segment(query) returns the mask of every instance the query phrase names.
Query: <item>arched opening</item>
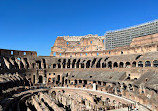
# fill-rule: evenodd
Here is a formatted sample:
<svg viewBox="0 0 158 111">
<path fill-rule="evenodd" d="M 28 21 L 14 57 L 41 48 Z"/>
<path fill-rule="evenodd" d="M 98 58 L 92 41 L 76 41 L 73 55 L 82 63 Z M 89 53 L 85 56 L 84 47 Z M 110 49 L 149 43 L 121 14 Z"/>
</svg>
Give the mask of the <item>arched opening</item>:
<svg viewBox="0 0 158 111">
<path fill-rule="evenodd" d="M 33 83 L 35 83 L 35 75 L 33 75 Z"/>
<path fill-rule="evenodd" d="M 93 68 L 96 61 L 96 58 L 94 58 L 92 62 L 92 66 L 91 67 Z"/>
<path fill-rule="evenodd" d="M 130 62 L 126 62 L 126 68 L 130 68 L 130 64 L 131 66 Z"/>
<path fill-rule="evenodd" d="M 117 62 L 114 62 L 113 67 L 115 68 L 119 67 L 118 66 Z"/>
<path fill-rule="evenodd" d="M 102 68 L 106 68 L 106 63 L 103 62 L 102 64 Z"/>
<path fill-rule="evenodd" d="M 39 69 L 43 68 L 41 66 L 41 61 L 39 60 L 35 62 L 37 63 L 35 64 L 37 64 Z"/>
<path fill-rule="evenodd" d="M 53 64 L 53 68 L 56 68 L 56 64 Z"/>
<path fill-rule="evenodd" d="M 60 83 L 60 75 L 57 75 L 57 79 L 56 84 Z"/>
<path fill-rule="evenodd" d="M 59 62 L 58 64 L 58 68 L 61 68 L 61 66 Z"/>
<path fill-rule="evenodd" d="M 76 60 L 75 58 L 72 63 L 72 68 L 75 68 L 75 64 Z"/>
<path fill-rule="evenodd" d="M 20 68 L 23 69 L 24 67 L 23 63 L 20 61 Z"/>
<path fill-rule="evenodd" d="M 154 60 L 153 62 L 153 66 L 156 67 L 158 67 L 158 60 Z"/>
<path fill-rule="evenodd" d="M 34 70 L 35 66 L 35 63 L 32 63 L 32 67 Z"/>
<path fill-rule="evenodd" d="M 98 81 L 98 85 L 101 85 L 101 81 Z"/>
<path fill-rule="evenodd" d="M 41 76 L 39 76 L 39 83 L 43 83 L 43 77 Z"/>
<path fill-rule="evenodd" d="M 24 59 L 26 63 L 26 68 L 28 69 L 29 68 L 29 64 L 26 57 L 25 59 L 24 57 Z"/>
<path fill-rule="evenodd" d="M 80 85 L 82 82 L 82 80 L 79 80 Z"/>
<path fill-rule="evenodd" d="M 82 81 L 85 83 L 83 84 L 87 84 L 87 80 Z"/>
<path fill-rule="evenodd" d="M 75 84 L 77 84 L 77 80 L 74 80 Z"/>
<path fill-rule="evenodd" d="M 100 64 L 101 66 L 100 62 L 102 58 L 97 62 L 96 67 L 96 68 L 100 68 Z"/>
<path fill-rule="evenodd" d="M 90 68 L 90 64 L 91 60 L 88 60 L 86 64 L 86 68 Z"/>
<path fill-rule="evenodd" d="M 112 70 L 112 62 L 110 60 L 108 63 L 108 68 L 111 68 Z"/>
<path fill-rule="evenodd" d="M 68 59 L 67 68 L 70 68 L 70 59 Z"/>
<path fill-rule="evenodd" d="M 151 62 L 150 61 L 146 61 L 145 63 L 145 67 L 151 67 Z"/>
<path fill-rule="evenodd" d="M 143 67 L 143 62 L 141 61 L 138 62 L 138 67 Z"/>
<path fill-rule="evenodd" d="M 63 66 L 64 69 L 66 64 L 66 59 L 64 59 L 62 64 Z"/>
<path fill-rule="evenodd" d="M 84 63 L 81 63 L 81 68 L 84 68 Z"/>
<path fill-rule="evenodd" d="M 132 64 L 132 67 L 136 67 L 136 63 L 135 60 Z"/>
<path fill-rule="evenodd" d="M 65 84 L 67 84 L 67 78 L 65 81 Z"/>
<path fill-rule="evenodd" d="M 123 68 L 124 67 L 124 63 L 122 62 L 119 63 L 119 68 Z"/>
<path fill-rule="evenodd" d="M 76 64 L 76 68 L 79 68 L 80 63 L 79 65 L 80 62 L 80 59 L 79 59 Z"/>
</svg>

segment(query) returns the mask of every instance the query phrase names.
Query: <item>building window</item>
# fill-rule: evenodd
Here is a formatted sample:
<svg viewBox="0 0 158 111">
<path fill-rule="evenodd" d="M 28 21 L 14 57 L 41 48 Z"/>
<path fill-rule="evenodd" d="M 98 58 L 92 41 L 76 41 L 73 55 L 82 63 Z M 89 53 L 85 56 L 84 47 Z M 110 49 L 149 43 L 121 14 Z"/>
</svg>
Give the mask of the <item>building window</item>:
<svg viewBox="0 0 158 111">
<path fill-rule="evenodd" d="M 11 55 L 13 55 L 13 51 L 11 51 Z"/>
<path fill-rule="evenodd" d="M 104 44 L 104 39 L 103 42 Z"/>
</svg>

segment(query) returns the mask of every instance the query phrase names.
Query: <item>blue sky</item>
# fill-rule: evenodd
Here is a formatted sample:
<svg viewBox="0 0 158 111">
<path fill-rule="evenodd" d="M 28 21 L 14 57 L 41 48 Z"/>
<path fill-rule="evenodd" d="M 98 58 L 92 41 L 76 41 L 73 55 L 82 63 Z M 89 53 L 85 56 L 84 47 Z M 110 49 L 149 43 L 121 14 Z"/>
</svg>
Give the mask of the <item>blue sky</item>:
<svg viewBox="0 0 158 111">
<path fill-rule="evenodd" d="M 82 35 L 93 34 L 104 35 L 106 31 L 118 29 L 123 28 L 130 26 L 139 24 L 156 19 L 158 19 L 158 0 L 0 0 L 0 48 L 9 49 L 26 50 L 30 50 L 37 51 L 39 55 L 50 55 L 51 48 L 53 45 L 57 36 L 70 35 L 70 36 L 75 35 Z"/>
</svg>

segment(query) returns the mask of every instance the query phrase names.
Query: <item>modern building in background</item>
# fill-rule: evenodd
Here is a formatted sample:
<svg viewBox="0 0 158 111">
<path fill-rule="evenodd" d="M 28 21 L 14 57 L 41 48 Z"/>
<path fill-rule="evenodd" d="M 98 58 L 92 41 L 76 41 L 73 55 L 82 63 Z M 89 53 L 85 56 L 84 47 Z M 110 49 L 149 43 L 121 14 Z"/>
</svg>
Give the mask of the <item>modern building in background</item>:
<svg viewBox="0 0 158 111">
<path fill-rule="evenodd" d="M 144 36 L 153 34 L 158 33 L 158 20 L 155 20 L 153 21 L 139 25 L 123 29 L 112 31 L 110 31 L 106 32 L 105 37 L 105 50 L 108 50 L 113 49 L 117 47 L 126 46 L 130 45 L 131 42 L 133 38 L 141 37 Z"/>
</svg>

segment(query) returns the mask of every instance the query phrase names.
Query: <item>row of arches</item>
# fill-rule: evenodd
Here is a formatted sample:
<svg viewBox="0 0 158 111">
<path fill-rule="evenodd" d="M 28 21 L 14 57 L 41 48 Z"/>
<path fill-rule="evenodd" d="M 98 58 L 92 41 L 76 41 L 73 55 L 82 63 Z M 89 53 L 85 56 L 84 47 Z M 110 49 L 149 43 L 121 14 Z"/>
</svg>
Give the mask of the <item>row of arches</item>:
<svg viewBox="0 0 158 111">
<path fill-rule="evenodd" d="M 80 62 L 80 60 L 75 63 L 74 60 L 72 63 L 68 61 L 68 63 L 63 63 L 53 64 L 53 68 L 124 68 L 139 67 L 158 67 L 158 60 L 150 61 L 146 60 L 148 61 L 141 61 L 125 62 L 114 62 L 110 61 L 106 62 L 101 62 L 101 59 L 97 61 L 96 60 L 96 59 L 92 60 L 87 60 L 86 62 L 84 61 Z"/>
</svg>

